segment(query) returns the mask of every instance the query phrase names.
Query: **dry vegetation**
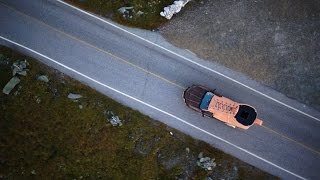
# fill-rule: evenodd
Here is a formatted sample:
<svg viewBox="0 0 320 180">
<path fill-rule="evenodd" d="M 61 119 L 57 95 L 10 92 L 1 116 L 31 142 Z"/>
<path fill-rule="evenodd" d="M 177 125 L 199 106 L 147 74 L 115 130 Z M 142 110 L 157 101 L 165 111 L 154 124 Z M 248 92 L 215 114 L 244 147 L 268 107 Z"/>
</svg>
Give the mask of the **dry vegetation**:
<svg viewBox="0 0 320 180">
<path fill-rule="evenodd" d="M 126 107 L 53 69 L 46 66 L 35 60 L 4 47 L 0 47 L 0 53 L 7 57 L 0 60 L 0 88 L 4 86 L 12 76 L 11 65 L 18 59 L 26 59 L 31 65 L 26 77 L 20 77 L 21 83 L 8 95 L 0 93 L 0 111 L 1 115 L 0 124 L 0 179 L 34 178 L 41 179 L 53 178 L 58 179 L 95 179 L 99 178 L 106 179 L 123 179 L 127 178 L 134 179 L 173 179 L 177 178 L 192 179 L 203 179 L 209 176 L 213 178 L 258 179 L 269 179 L 274 177 L 212 147 L 207 144 L 176 131 L 138 112 Z M 211 171 L 205 171 L 196 165 L 198 154 L 202 151 L 207 156 L 214 158 L 218 166 Z M 107 120 L 104 114 L 104 110 L 113 110 L 123 121 L 123 126 L 113 127 Z M 69 92 L 81 94 L 83 97 L 77 103 L 67 98 Z M 47 75 L 51 80 L 47 83 L 37 80 L 38 75 Z M 173 136 L 168 132 L 173 132 Z"/>
</svg>

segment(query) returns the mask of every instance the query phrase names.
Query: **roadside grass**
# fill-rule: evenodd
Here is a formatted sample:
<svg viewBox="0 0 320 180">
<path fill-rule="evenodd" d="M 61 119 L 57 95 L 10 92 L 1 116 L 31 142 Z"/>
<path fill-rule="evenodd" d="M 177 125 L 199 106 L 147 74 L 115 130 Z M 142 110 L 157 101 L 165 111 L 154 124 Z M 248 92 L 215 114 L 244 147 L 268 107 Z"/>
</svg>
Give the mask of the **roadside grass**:
<svg viewBox="0 0 320 180">
<path fill-rule="evenodd" d="M 52 178 L 57 179 L 168 179 L 182 178 L 187 179 L 203 179 L 210 176 L 214 179 L 228 178 L 241 179 L 274 179 L 277 178 L 216 149 L 205 143 L 194 139 L 119 103 L 45 65 L 34 59 L 25 56 L 6 47 L 0 46 L 0 53 L 9 59 L 0 61 L 0 85 L 2 89 L 12 76 L 11 64 L 18 59 L 27 60 L 31 65 L 26 77 L 20 77 L 21 83 L 8 95 L 0 93 L 0 179 L 23 179 L 27 178 L 44 179 Z M 217 166 L 213 171 L 205 171 L 196 165 L 197 157 L 200 152 L 204 152 L 204 155 L 215 159 Z M 110 110 L 117 114 L 123 122 L 123 126 L 113 127 L 107 120 L 104 114 L 104 110 Z M 69 93 L 78 93 L 83 96 L 77 103 L 67 98 Z M 38 75 L 47 75 L 51 80 L 47 83 L 37 80 Z"/>
<path fill-rule="evenodd" d="M 172 4 L 173 0 L 114 0 L 110 1 L 100 0 L 65 0 L 67 2 L 94 13 L 101 16 L 109 18 L 121 24 L 133 27 L 137 27 L 151 30 L 155 29 L 168 20 L 164 19 L 166 18 L 160 16 L 160 12 L 162 11 L 165 6 Z M 117 10 L 122 7 L 133 7 L 134 12 L 130 12 L 127 17 L 126 17 Z M 143 14 L 139 15 L 138 11 L 143 12 Z"/>
</svg>

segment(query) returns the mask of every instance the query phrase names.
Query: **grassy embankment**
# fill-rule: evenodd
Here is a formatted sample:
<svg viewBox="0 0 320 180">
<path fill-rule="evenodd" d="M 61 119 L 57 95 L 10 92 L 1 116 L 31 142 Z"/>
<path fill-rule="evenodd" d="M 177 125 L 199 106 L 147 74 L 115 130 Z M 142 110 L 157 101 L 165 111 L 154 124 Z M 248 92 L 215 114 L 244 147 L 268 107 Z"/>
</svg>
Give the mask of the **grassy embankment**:
<svg viewBox="0 0 320 180">
<path fill-rule="evenodd" d="M 11 64 L 18 59 L 26 59 L 31 65 L 26 77 L 20 77 L 21 83 L 8 95 L 0 93 L 0 178 L 32 178 L 45 179 L 49 177 L 57 179 L 67 178 L 78 179 L 86 178 L 95 179 L 100 178 L 107 179 L 152 179 L 161 178 L 172 179 L 179 177 L 202 179 L 208 176 L 216 178 L 263 179 L 274 178 L 258 169 L 240 161 L 204 143 L 174 130 L 138 112 L 126 107 L 53 69 L 46 66 L 35 60 L 4 47 L 0 47 L 0 53 L 9 59 L 0 60 L 0 85 L 2 89 L 12 76 Z M 212 171 L 206 171 L 196 166 L 197 156 L 202 151 L 206 157 L 216 158 L 217 167 Z M 113 110 L 123 121 L 123 127 L 113 127 L 107 120 L 104 114 L 104 110 Z M 70 93 L 80 93 L 83 97 L 78 102 L 74 102 L 66 97 Z M 47 75 L 51 80 L 47 83 L 37 80 L 38 75 Z M 174 132 L 173 136 L 168 132 Z"/>
<path fill-rule="evenodd" d="M 162 8 L 169 5 L 174 1 L 170 0 L 130 0 L 126 1 L 118 0 L 111 1 L 99 0 L 66 0 L 66 2 L 73 4 L 83 9 L 90 11 L 94 13 L 111 19 L 121 24 L 134 27 L 138 27 L 146 29 L 155 29 L 165 22 L 166 22 L 166 19 L 160 16 L 160 12 L 164 9 Z M 133 7 L 133 11 L 129 10 L 126 17 L 117 10 L 122 7 Z M 139 11 L 144 14 L 138 14 Z"/>
</svg>

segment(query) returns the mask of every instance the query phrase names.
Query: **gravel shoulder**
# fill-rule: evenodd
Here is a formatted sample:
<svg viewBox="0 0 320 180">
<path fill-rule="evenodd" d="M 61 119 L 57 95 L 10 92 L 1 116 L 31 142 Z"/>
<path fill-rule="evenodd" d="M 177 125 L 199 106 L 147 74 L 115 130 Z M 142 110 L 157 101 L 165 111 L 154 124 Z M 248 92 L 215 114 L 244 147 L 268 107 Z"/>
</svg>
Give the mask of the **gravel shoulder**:
<svg viewBox="0 0 320 180">
<path fill-rule="evenodd" d="M 191 50 L 200 57 L 209 61 L 213 61 L 234 70 L 245 74 L 251 78 L 268 86 L 288 96 L 314 108 L 320 110 L 320 30 L 320 2 L 315 0 L 308 0 L 304 1 L 298 0 L 278 0 L 264 1 L 258 0 L 254 1 L 218 0 L 214 1 L 206 0 L 194 0 L 189 3 L 181 12 L 173 17 L 170 21 L 159 28 L 159 32 L 170 42 L 179 47 Z"/>
</svg>

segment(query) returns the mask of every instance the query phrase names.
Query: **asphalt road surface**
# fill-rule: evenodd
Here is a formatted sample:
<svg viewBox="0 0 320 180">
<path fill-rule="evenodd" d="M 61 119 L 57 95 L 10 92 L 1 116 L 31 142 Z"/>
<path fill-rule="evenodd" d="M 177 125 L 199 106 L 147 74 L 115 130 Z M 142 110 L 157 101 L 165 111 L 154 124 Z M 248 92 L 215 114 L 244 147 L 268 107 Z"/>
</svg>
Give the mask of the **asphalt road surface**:
<svg viewBox="0 0 320 180">
<path fill-rule="evenodd" d="M 108 96 L 198 139 L 202 140 L 242 160 L 284 179 L 320 179 L 320 112 L 287 98 L 283 95 L 255 82 L 240 74 L 215 64 L 203 61 L 187 50 L 179 49 L 169 44 L 157 33 L 128 28 L 117 25 L 110 21 L 96 18 L 58 1 L 21 1 L 9 0 L 0 2 L 0 44 L 13 48 L 38 59 L 47 64 L 94 88 Z M 185 106 L 182 97 L 183 90 L 193 84 L 199 84 L 218 89 L 219 93 L 237 101 L 253 105 L 258 111 L 259 118 L 264 120 L 264 127 L 254 126 L 246 131 L 232 128 L 216 120 L 203 117 Z"/>
</svg>

